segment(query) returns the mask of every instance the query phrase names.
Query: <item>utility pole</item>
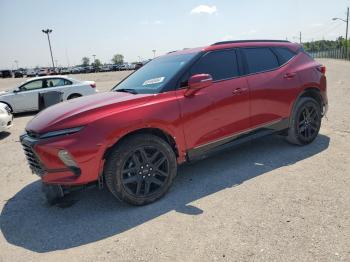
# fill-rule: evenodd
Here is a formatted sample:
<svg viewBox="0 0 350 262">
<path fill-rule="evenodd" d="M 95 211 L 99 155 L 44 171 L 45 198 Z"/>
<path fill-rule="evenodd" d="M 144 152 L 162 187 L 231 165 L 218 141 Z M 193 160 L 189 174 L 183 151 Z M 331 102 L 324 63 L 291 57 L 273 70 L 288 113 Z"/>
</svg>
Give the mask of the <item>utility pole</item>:
<svg viewBox="0 0 350 262">
<path fill-rule="evenodd" d="M 155 58 L 156 50 L 154 48 L 152 51 L 154 55 L 154 59 Z"/>
<path fill-rule="evenodd" d="M 348 42 L 348 34 L 349 20 L 349 7 L 347 7 L 347 12 L 346 27 L 346 50 L 347 52 Z"/>
<path fill-rule="evenodd" d="M 94 54 L 92 55 L 94 59 L 93 62 L 94 64 L 95 62 L 96 58 L 95 60 L 96 55 Z"/>
<path fill-rule="evenodd" d="M 42 30 L 42 32 L 46 34 L 48 38 L 48 40 L 50 51 L 51 57 L 53 68 L 53 70 L 55 70 L 55 66 L 53 57 L 51 45 L 50 40 L 49 34 L 53 32 L 52 31 L 51 29 L 45 29 L 47 30 Z"/>
<path fill-rule="evenodd" d="M 334 18 L 332 19 L 333 21 L 338 20 L 340 20 L 346 23 L 345 41 L 345 51 L 347 56 L 348 42 L 348 37 L 349 21 L 349 7 L 347 7 L 347 17 L 346 19 L 338 18 Z"/>
<path fill-rule="evenodd" d="M 300 32 L 299 37 L 299 41 L 301 45 L 302 43 L 302 33 Z"/>
</svg>

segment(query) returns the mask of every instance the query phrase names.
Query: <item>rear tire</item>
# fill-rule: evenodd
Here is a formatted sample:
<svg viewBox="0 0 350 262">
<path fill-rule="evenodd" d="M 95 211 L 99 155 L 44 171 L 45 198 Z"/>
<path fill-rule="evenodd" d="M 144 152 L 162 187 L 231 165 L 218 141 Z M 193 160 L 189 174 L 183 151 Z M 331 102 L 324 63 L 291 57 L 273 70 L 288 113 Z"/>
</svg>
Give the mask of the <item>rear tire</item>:
<svg viewBox="0 0 350 262">
<path fill-rule="evenodd" d="M 82 96 L 78 94 L 72 94 L 74 95 L 70 95 L 67 99 L 68 100 L 74 99 Z"/>
<path fill-rule="evenodd" d="M 121 141 L 111 152 L 107 158 L 104 173 L 105 179 L 107 186 L 113 195 L 120 200 L 133 205 L 145 205 L 153 202 L 164 196 L 172 184 L 177 172 L 177 165 L 175 153 L 167 142 L 157 136 L 146 134 L 134 135 Z"/>
<path fill-rule="evenodd" d="M 293 113 L 292 113 L 290 125 L 288 132 L 287 141 L 293 144 L 300 145 L 305 145 L 311 143 L 317 136 L 319 132 L 321 125 L 321 107 L 317 101 L 312 98 L 308 97 L 302 97 L 297 103 Z"/>
</svg>

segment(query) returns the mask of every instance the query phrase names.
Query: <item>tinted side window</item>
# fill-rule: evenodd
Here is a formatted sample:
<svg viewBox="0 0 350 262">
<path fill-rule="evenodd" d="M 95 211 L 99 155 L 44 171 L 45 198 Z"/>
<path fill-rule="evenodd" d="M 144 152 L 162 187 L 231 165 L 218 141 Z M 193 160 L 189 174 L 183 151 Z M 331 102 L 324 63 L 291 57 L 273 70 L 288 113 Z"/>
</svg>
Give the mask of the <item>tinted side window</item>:
<svg viewBox="0 0 350 262">
<path fill-rule="evenodd" d="M 280 66 L 279 65 L 276 55 L 269 49 L 271 48 L 244 48 L 242 49 L 247 61 L 248 71 L 250 73 L 255 73 L 274 69 Z"/>
<path fill-rule="evenodd" d="M 212 76 L 214 81 L 219 80 L 235 77 L 239 75 L 236 54 L 234 50 L 225 50 L 212 52 L 206 54 L 192 67 L 191 71 L 191 75 L 200 74 L 204 73 Z"/>
<path fill-rule="evenodd" d="M 72 82 L 68 80 L 65 79 L 64 81 L 64 85 L 72 85 Z"/>
<path fill-rule="evenodd" d="M 48 87 L 54 87 L 63 86 L 65 82 L 64 82 L 65 80 L 64 79 L 56 78 L 54 79 L 48 79 L 47 82 Z"/>
<path fill-rule="evenodd" d="M 290 50 L 291 49 L 280 47 L 275 47 L 274 49 L 276 50 L 280 57 L 281 60 L 282 58 L 281 64 L 285 64 L 287 62 L 296 55 L 295 54 L 295 53 Z"/>
<path fill-rule="evenodd" d="M 26 84 L 21 87 L 21 90 L 25 91 L 26 90 L 30 90 L 39 89 L 43 87 L 43 83 L 42 80 L 35 80 L 37 81 L 33 81 Z"/>
</svg>

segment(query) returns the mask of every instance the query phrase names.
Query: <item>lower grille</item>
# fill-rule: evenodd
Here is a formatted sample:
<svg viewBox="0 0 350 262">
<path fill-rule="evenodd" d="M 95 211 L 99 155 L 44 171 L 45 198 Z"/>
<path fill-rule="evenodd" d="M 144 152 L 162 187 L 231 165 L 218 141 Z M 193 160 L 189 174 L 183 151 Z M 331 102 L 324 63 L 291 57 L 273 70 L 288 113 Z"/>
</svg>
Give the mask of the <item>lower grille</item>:
<svg viewBox="0 0 350 262">
<path fill-rule="evenodd" d="M 6 106 L 5 109 L 7 112 L 9 116 L 11 114 L 11 110 L 9 106 Z"/>
<path fill-rule="evenodd" d="M 44 169 L 39 159 L 36 155 L 31 146 L 28 145 L 22 142 L 22 144 L 27 160 L 30 167 L 33 173 L 38 174 L 36 175 L 42 176 L 45 174 Z"/>
</svg>

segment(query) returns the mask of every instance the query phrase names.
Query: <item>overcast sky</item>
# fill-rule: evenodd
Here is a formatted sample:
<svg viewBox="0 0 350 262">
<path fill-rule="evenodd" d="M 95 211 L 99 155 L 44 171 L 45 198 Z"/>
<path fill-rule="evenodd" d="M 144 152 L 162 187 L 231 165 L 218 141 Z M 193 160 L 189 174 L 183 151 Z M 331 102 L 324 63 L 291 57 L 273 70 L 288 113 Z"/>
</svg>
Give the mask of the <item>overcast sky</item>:
<svg viewBox="0 0 350 262">
<path fill-rule="evenodd" d="M 54 59 L 58 61 L 58 65 L 64 66 L 78 64 L 83 56 L 88 56 L 91 60 L 94 53 L 103 63 L 109 63 L 114 53 L 120 53 L 124 55 L 126 61 L 132 62 L 141 58 L 145 59 L 153 57 L 152 49 L 156 49 L 156 55 L 160 55 L 170 51 L 184 48 L 208 45 L 216 41 L 236 39 L 286 39 L 296 41 L 301 30 L 303 41 L 308 41 L 322 39 L 332 39 L 345 34 L 345 23 L 341 21 L 332 21 L 332 17 L 337 16 L 345 19 L 346 6 L 350 6 L 350 0 L 307 0 L 252 0 L 240 1 L 236 0 L 216 1 L 191 0 L 163 1 L 158 0 L 134 1 L 101 0 L 97 1 L 77 0 L 0 0 L 0 68 L 15 68 L 14 60 L 19 60 L 19 67 L 50 66 L 50 58 L 47 38 L 40 30 L 47 28 L 53 29 L 51 36 Z"/>
</svg>

